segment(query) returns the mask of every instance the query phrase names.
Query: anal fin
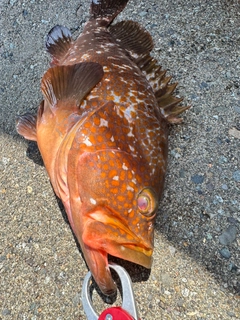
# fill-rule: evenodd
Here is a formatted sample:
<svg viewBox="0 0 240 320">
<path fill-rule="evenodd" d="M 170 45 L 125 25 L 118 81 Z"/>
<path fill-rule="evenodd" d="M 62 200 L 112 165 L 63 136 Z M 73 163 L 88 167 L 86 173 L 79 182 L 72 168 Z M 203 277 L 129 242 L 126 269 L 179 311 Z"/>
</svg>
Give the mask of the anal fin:
<svg viewBox="0 0 240 320">
<path fill-rule="evenodd" d="M 53 60 L 51 65 L 59 65 L 61 60 L 65 57 L 72 43 L 72 36 L 70 30 L 66 27 L 57 25 L 51 29 L 47 36 L 46 43 L 46 47 L 47 51 L 51 56 Z"/>
<path fill-rule="evenodd" d="M 36 133 L 36 128 L 37 116 L 29 113 L 25 113 L 17 118 L 16 128 L 17 132 L 25 138 L 29 140 L 35 141 L 37 140 Z"/>
</svg>

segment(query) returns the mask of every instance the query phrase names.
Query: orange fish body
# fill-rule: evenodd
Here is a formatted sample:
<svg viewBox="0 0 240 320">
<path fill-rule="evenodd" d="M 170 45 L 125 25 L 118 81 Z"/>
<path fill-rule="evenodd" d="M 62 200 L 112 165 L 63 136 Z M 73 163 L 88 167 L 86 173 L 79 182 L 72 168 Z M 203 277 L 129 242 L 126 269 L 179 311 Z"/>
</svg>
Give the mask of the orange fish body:
<svg viewBox="0 0 240 320">
<path fill-rule="evenodd" d="M 81 246 L 87 264 L 102 292 L 109 295 L 116 290 L 108 265 L 108 254 L 119 257 L 150 268 L 152 259 L 154 222 L 159 201 L 163 188 L 167 162 L 168 128 L 167 122 L 179 122 L 177 115 L 188 108 L 177 105 L 180 100 L 171 95 L 176 85 L 168 85 L 169 79 L 150 55 L 153 45 L 151 36 L 136 23 L 131 21 L 124 21 L 111 26 L 112 19 L 127 5 L 128 0 L 105 0 L 99 1 L 93 0 L 91 7 L 91 17 L 78 39 L 73 41 L 69 30 L 65 27 L 57 26 L 52 29 L 47 38 L 46 47 L 52 58 L 52 67 L 44 74 L 41 84 L 44 99 L 39 108 L 37 116 L 26 114 L 18 119 L 17 128 L 18 132 L 28 139 L 36 140 L 55 192 L 63 202 L 72 228 Z"/>
</svg>

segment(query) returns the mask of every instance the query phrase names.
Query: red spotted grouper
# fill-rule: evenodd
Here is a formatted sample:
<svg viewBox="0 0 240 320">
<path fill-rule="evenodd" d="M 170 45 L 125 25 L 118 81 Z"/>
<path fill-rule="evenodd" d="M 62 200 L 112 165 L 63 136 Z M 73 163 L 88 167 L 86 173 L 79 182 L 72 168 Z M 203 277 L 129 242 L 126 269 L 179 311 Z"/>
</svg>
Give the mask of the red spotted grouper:
<svg viewBox="0 0 240 320">
<path fill-rule="evenodd" d="M 56 26 L 49 32 L 46 43 L 47 50 L 52 57 L 51 66 L 44 75 L 41 82 L 41 88 L 44 98 L 38 109 L 37 115 L 26 114 L 18 118 L 17 131 L 27 139 L 36 141 L 56 195 L 62 200 L 71 226 L 79 242 L 87 264 L 96 282 L 104 294 L 111 294 L 116 290 L 108 265 L 108 254 L 139 264 L 147 268 L 151 267 L 153 248 L 154 221 L 163 187 L 167 163 L 168 143 L 168 124 L 182 121 L 177 116 L 189 107 L 177 105 L 181 100 L 172 95 L 177 84 L 169 84 L 171 77 L 166 77 L 165 72 L 150 55 L 153 45 L 151 35 L 134 21 L 123 21 L 112 25 L 112 21 L 125 7 L 129 0 L 93 0 L 90 9 L 91 16 L 80 36 L 74 41 L 69 30 L 62 26 Z"/>
</svg>

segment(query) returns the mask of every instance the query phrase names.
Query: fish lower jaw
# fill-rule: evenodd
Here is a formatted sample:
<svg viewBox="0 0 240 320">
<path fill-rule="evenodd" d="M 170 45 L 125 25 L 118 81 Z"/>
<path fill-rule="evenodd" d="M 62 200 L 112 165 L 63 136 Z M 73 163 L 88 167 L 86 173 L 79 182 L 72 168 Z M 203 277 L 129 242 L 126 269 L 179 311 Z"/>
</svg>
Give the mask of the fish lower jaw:
<svg viewBox="0 0 240 320">
<path fill-rule="evenodd" d="M 111 255 L 140 265 L 146 268 L 150 269 L 152 265 L 152 256 L 153 250 L 151 249 L 147 249 L 137 246 L 133 244 L 124 244 L 120 245 L 116 246 L 118 247 L 110 248 L 107 253 Z"/>
</svg>

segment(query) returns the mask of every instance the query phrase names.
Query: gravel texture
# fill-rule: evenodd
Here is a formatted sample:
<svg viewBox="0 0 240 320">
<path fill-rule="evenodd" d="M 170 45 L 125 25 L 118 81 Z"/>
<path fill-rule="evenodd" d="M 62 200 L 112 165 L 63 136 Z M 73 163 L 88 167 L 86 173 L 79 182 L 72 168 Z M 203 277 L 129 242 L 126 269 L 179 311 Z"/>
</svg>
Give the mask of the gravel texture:
<svg viewBox="0 0 240 320">
<path fill-rule="evenodd" d="M 184 115 L 184 124 L 171 127 L 170 137 L 169 164 L 165 190 L 156 224 L 154 261 L 151 272 L 130 263 L 123 263 L 131 276 L 141 319 L 240 319 L 240 110 L 240 1 L 215 0 L 141 1 L 132 0 L 119 18 L 136 20 L 148 29 L 154 38 L 155 46 L 153 54 L 179 83 L 178 92 L 192 108 Z M 15 115 L 28 111 L 35 111 L 41 98 L 40 87 L 40 78 L 48 66 L 49 59 L 44 49 L 44 37 L 55 24 L 65 24 L 77 37 L 88 17 L 89 1 L 0 0 L 0 97 L 1 101 L 0 120 L 0 204 L 1 224 L 0 247 L 0 319 L 55 319 L 59 320 L 74 319 L 86 319 L 81 304 L 80 298 L 82 282 L 87 270 L 68 224 L 62 207 L 55 197 L 35 144 L 24 141 L 15 131 Z M 94 299 L 96 309 L 100 311 L 106 306 L 95 292 Z"/>
</svg>

